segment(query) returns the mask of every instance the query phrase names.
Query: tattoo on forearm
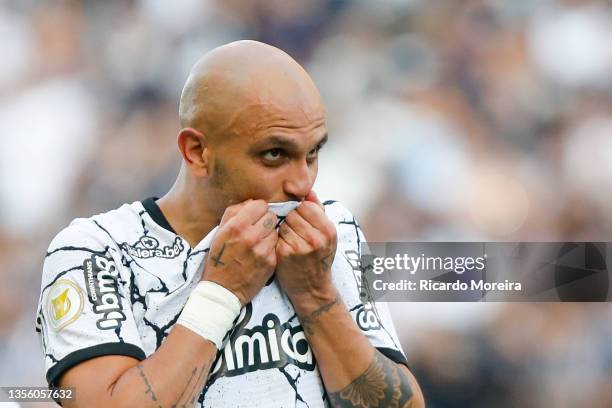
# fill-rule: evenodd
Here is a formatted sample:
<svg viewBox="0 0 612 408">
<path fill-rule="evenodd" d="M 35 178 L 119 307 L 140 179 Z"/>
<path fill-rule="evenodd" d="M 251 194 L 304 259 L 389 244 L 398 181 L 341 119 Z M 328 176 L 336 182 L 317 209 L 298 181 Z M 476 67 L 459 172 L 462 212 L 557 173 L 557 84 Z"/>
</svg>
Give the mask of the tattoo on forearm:
<svg viewBox="0 0 612 408">
<path fill-rule="evenodd" d="M 198 373 L 198 367 L 194 367 L 184 388 L 174 404 L 171 405 L 171 408 L 176 408 L 178 407 L 185 408 L 189 406 L 193 406 L 196 400 L 199 396 L 202 390 L 214 359 L 214 357 L 204 363 L 201 367 L 199 374 Z M 144 367 L 141 363 L 137 365 L 140 376 L 143 380 L 146 386 L 145 395 L 150 395 L 151 400 L 157 403 L 158 408 L 163 408 L 161 404 L 159 404 L 158 398 L 153 389 L 151 384 L 144 371 Z M 183 404 L 179 403 L 184 399 Z"/>
<path fill-rule="evenodd" d="M 206 382 L 206 378 L 208 378 L 209 371 L 214 361 L 214 356 L 203 364 L 199 375 L 196 381 L 193 386 L 193 388 L 190 393 L 187 397 L 187 400 L 189 400 L 189 406 L 193 406 L 195 402 L 196 398 L 198 398 L 202 389 Z M 185 404 L 181 405 L 184 408 Z M 191 398 L 188 397 L 191 396 Z"/>
<path fill-rule="evenodd" d="M 176 408 L 183 397 L 187 389 L 194 378 L 196 374 L 197 370 L 197 367 L 194 367 L 192 371 L 188 381 L 183 390 L 179 396 L 177 400 L 172 406 L 172 408 Z M 182 405 L 185 406 L 185 404 Z"/>
<path fill-rule="evenodd" d="M 220 265 L 225 265 L 221 260 L 224 250 L 226 246 L 226 243 L 223 243 L 218 255 L 215 258 L 214 256 L 211 258 L 214 262 L 214 266 L 216 267 Z"/>
<path fill-rule="evenodd" d="M 397 365 L 379 352 L 375 351 L 373 359 L 366 370 L 350 384 L 340 391 L 328 394 L 331 406 L 335 408 L 379 407 L 392 408 L 409 408 L 413 407 L 414 400 L 408 377 Z"/>
<path fill-rule="evenodd" d="M 142 364 L 138 364 L 137 367 L 139 371 L 139 373 L 145 384 L 147 388 L 145 391 L 145 395 L 150 393 L 150 397 L 152 401 L 157 402 L 157 397 L 154 392 L 150 383 L 144 372 L 144 368 Z M 161 408 L 161 405 L 158 405 L 159 408 Z"/>
<path fill-rule="evenodd" d="M 307 335 L 312 336 L 314 335 L 314 321 L 320 316 L 328 311 L 334 306 L 340 303 L 340 298 L 336 297 L 334 300 L 320 307 L 314 311 L 309 315 L 301 318 L 300 320 L 303 328 Z"/>
</svg>

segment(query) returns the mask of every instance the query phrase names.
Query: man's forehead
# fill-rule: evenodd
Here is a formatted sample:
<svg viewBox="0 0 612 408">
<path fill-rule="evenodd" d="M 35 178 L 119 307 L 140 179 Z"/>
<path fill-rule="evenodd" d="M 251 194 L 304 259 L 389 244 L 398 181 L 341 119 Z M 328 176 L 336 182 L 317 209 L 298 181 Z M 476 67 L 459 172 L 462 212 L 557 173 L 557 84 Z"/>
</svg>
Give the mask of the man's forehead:
<svg viewBox="0 0 612 408">
<path fill-rule="evenodd" d="M 313 107 L 285 106 L 277 104 L 250 104 L 238 110 L 227 125 L 233 128 L 238 135 L 247 135 L 254 139 L 268 137 L 275 134 L 280 135 L 294 135 L 317 136 L 322 137 L 326 131 L 325 114 L 323 107 Z"/>
</svg>

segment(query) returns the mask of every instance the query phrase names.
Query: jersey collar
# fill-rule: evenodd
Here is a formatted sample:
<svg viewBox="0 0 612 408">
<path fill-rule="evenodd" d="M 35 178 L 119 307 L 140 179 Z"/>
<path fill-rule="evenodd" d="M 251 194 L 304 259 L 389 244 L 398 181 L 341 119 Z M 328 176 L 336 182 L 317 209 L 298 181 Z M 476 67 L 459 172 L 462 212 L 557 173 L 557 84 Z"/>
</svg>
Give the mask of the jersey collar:
<svg viewBox="0 0 612 408">
<path fill-rule="evenodd" d="M 150 197 L 141 201 L 144 208 L 148 213 L 154 222 L 163 228 L 177 235 L 177 234 L 168 221 L 162 212 L 160 208 L 156 203 L 157 197 Z"/>
</svg>

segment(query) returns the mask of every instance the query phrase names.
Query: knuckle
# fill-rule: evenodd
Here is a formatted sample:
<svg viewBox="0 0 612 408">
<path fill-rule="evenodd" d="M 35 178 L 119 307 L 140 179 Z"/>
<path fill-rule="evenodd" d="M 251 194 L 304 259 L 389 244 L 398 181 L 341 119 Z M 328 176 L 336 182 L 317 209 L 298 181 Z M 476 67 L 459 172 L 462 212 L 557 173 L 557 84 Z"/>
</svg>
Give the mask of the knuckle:
<svg viewBox="0 0 612 408">
<path fill-rule="evenodd" d="M 274 251 L 272 251 L 272 252 L 270 255 L 265 258 L 265 263 L 268 267 L 272 267 L 276 266 L 276 255 Z"/>
<path fill-rule="evenodd" d="M 229 233 L 233 235 L 238 234 L 242 229 L 240 223 L 236 220 L 234 219 L 227 224 L 226 227 Z"/>
<path fill-rule="evenodd" d="M 241 242 L 248 247 L 253 247 L 256 243 L 257 241 L 255 236 L 254 235 L 243 232 L 240 237 Z"/>
<path fill-rule="evenodd" d="M 311 237 L 309 241 L 310 244 L 313 249 L 316 250 L 320 249 L 326 246 L 324 240 L 318 237 Z"/>
<path fill-rule="evenodd" d="M 255 246 L 252 251 L 254 256 L 257 260 L 265 260 L 267 254 L 265 248 L 264 248 L 260 246 Z"/>
<path fill-rule="evenodd" d="M 262 209 L 266 209 L 267 211 L 267 203 L 266 201 L 261 199 L 258 199 L 253 201 L 253 205 L 254 205 L 256 209 L 260 210 Z"/>
<path fill-rule="evenodd" d="M 337 236 L 337 231 L 334 225 L 332 225 L 328 224 L 324 231 L 327 238 L 331 240 L 336 240 Z"/>
</svg>

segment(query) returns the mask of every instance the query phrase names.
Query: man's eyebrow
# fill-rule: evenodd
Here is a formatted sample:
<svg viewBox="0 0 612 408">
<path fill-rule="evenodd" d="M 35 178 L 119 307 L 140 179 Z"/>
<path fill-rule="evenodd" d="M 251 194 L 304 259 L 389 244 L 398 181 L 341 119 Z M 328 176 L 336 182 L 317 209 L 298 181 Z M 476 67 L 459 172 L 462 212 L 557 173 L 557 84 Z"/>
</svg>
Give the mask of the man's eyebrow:
<svg viewBox="0 0 612 408">
<path fill-rule="evenodd" d="M 322 146 L 327 143 L 328 139 L 328 133 L 325 133 L 325 134 L 322 138 L 317 144 L 317 146 Z"/>
<path fill-rule="evenodd" d="M 272 135 L 261 141 L 261 144 L 269 145 L 273 145 L 290 150 L 298 150 L 300 146 L 291 139 L 282 136 L 276 135 Z M 327 133 L 314 145 L 318 146 L 326 143 L 328 139 L 328 134 Z"/>
</svg>

